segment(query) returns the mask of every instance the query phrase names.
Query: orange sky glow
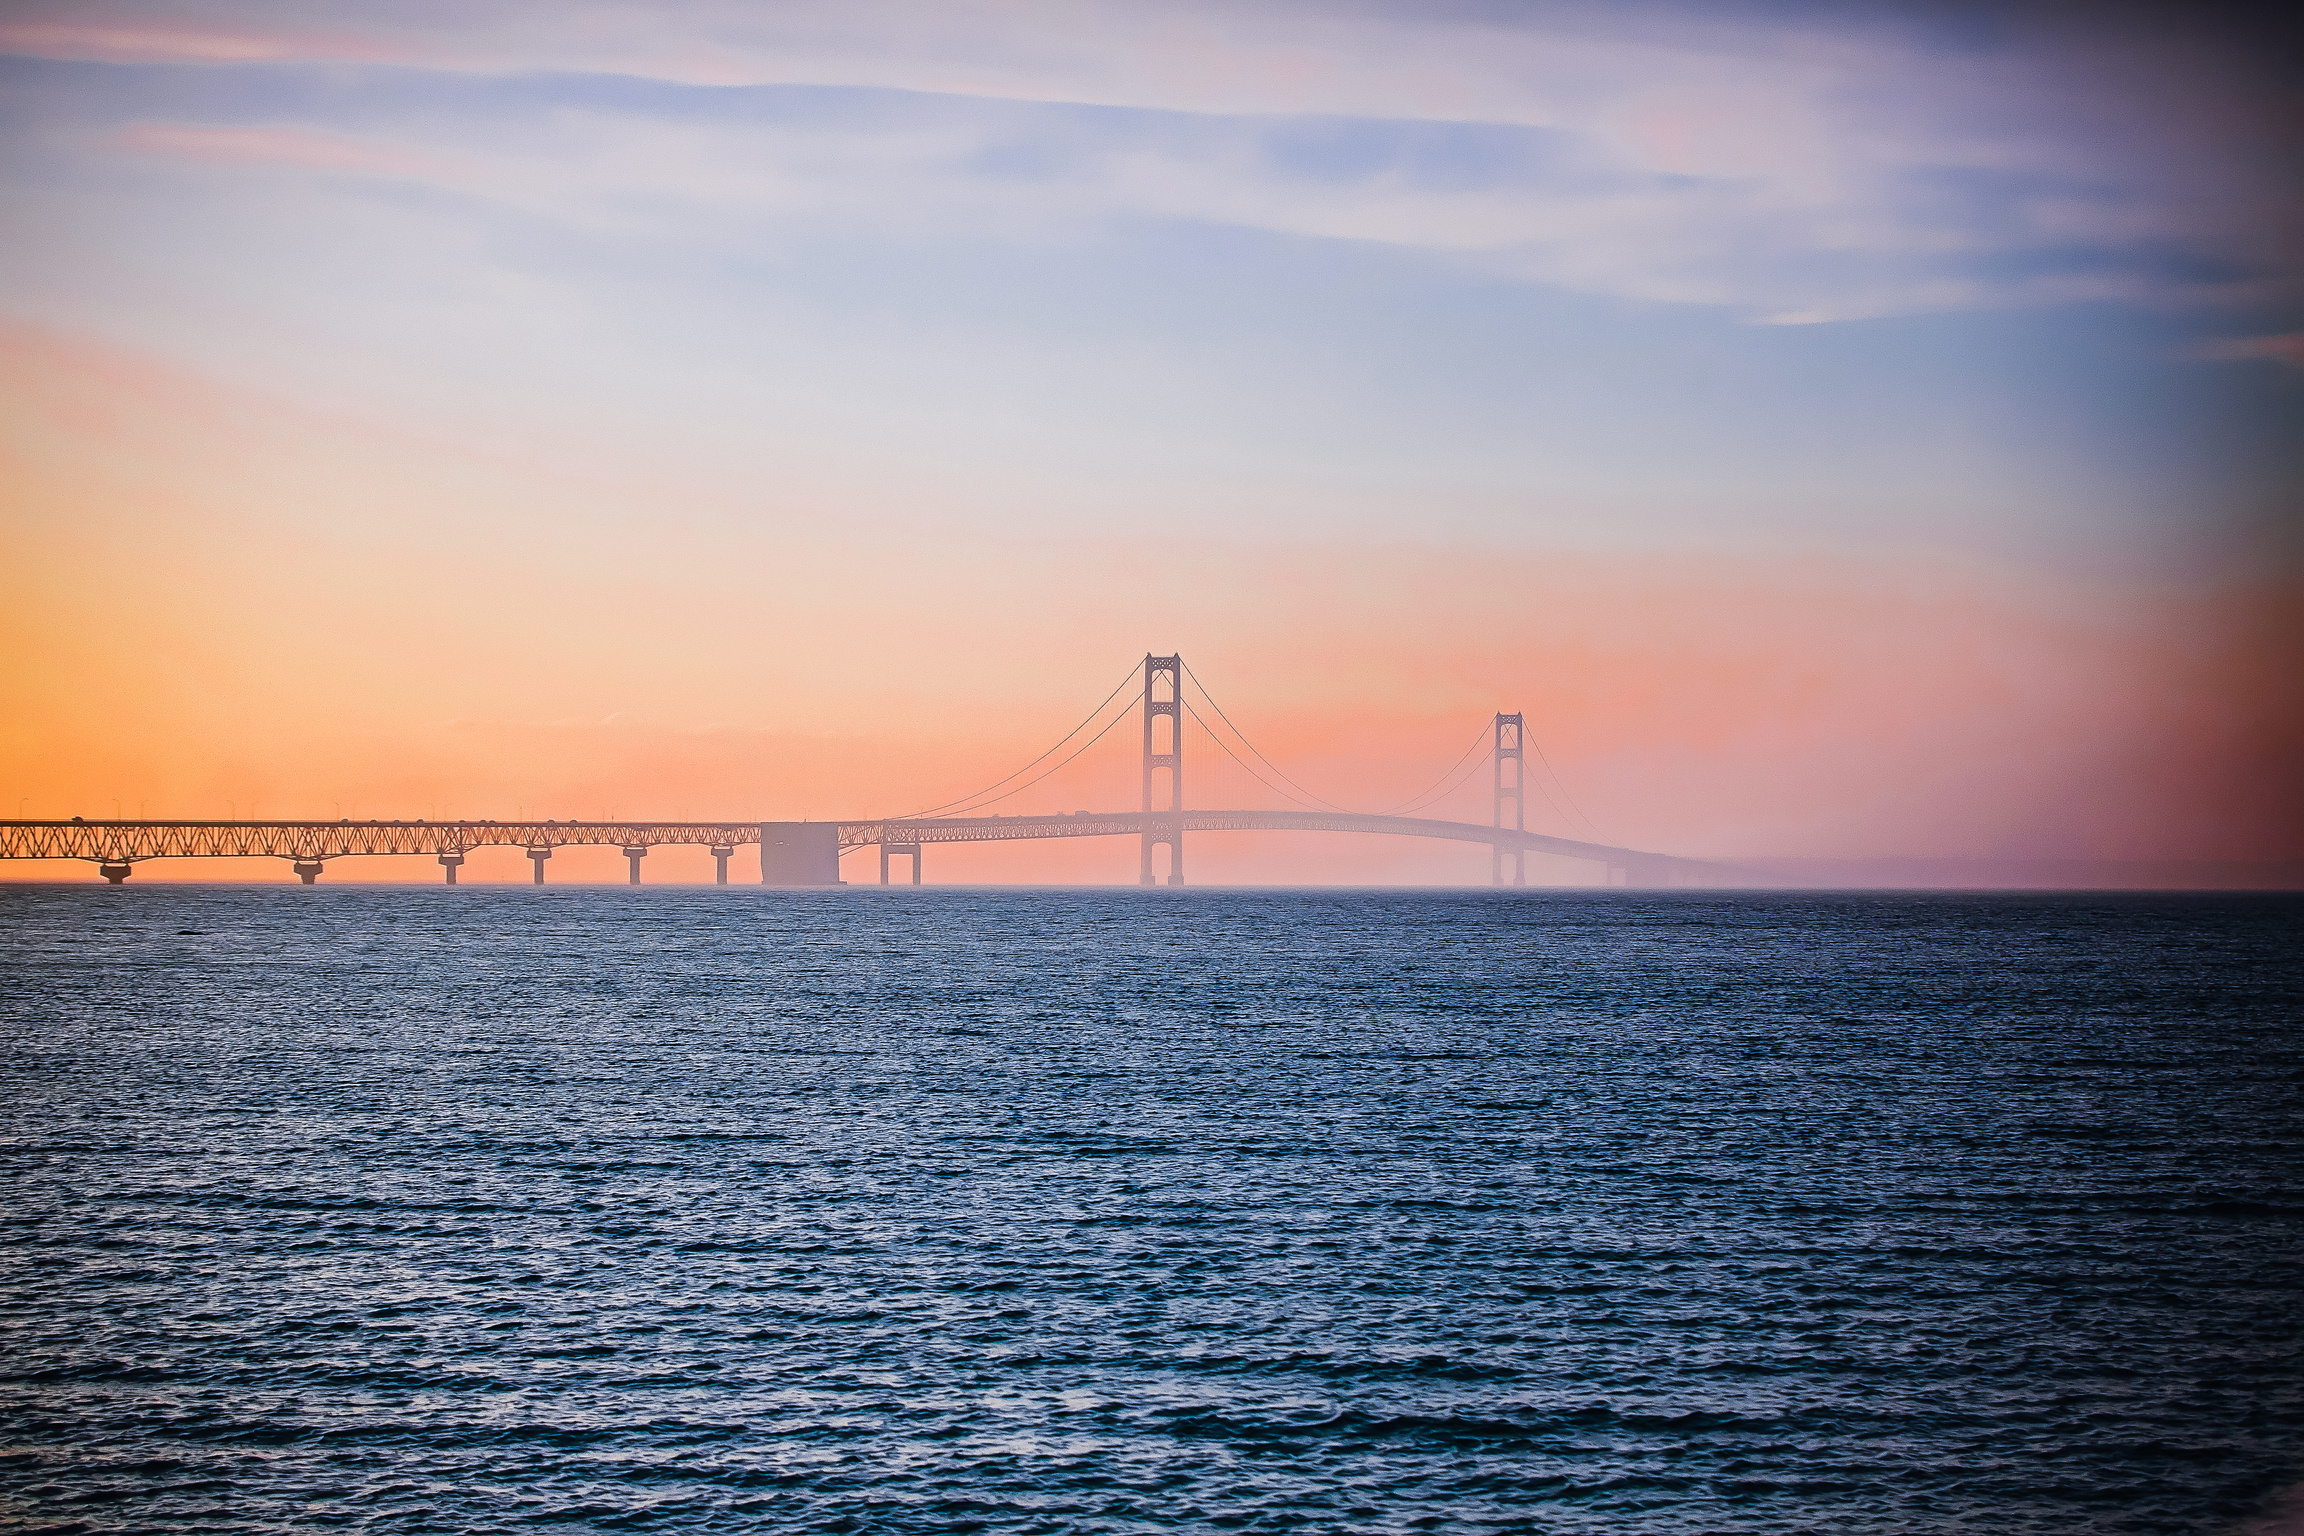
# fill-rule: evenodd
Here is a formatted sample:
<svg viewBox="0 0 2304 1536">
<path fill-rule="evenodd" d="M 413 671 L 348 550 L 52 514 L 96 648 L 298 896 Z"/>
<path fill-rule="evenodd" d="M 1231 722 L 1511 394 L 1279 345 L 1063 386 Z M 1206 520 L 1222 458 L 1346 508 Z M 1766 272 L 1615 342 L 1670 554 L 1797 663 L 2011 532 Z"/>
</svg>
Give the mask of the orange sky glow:
<svg viewBox="0 0 2304 1536">
<path fill-rule="evenodd" d="M 1576 809 L 1614 842 L 1699 855 L 2290 859 L 2304 853 L 2293 791 L 2295 683 L 2278 650 L 2295 618 L 2293 589 L 2169 591 L 2014 576 L 1975 565 L 1803 555 L 1509 551 L 1405 540 L 1355 543 L 873 534 L 819 515 L 841 488 L 786 485 L 770 515 L 747 523 L 653 501 L 648 486 L 484 456 L 234 388 L 115 348 L 19 326 L 0 345 L 9 499 L 4 777 L 19 816 L 848 818 L 915 810 L 995 780 L 1064 732 L 1147 649 L 1180 649 L 1262 748 L 1326 799 L 1372 810 L 1415 794 L 1441 773 L 1498 708 L 1523 709 Z M 1469 881 L 1486 877 L 1484 850 L 1383 839 L 1245 834 L 1194 839 L 1195 881 Z M 1136 851 L 1119 840 L 931 851 L 933 880 L 1127 880 Z M 1137 802 L 1134 727 L 1123 725 L 1071 768 L 995 810 L 1128 809 Z M 1282 806 L 1197 732 L 1187 741 L 1190 802 L 1202 806 Z M 621 878 L 621 858 L 608 849 L 563 853 L 554 880 Z M 704 852 L 663 850 L 646 867 L 652 883 L 710 878 Z M 147 864 L 139 878 L 281 878 L 278 868 Z M 402 860 L 339 860 L 330 879 L 430 879 Z M 476 853 L 469 880 L 526 879 L 517 850 Z M 1486 820 L 1485 777 L 1431 813 Z M 1569 810 L 1532 796 L 1532 825 L 1580 836 Z M 8 878 L 57 878 L 62 867 L 18 865 Z"/>
</svg>

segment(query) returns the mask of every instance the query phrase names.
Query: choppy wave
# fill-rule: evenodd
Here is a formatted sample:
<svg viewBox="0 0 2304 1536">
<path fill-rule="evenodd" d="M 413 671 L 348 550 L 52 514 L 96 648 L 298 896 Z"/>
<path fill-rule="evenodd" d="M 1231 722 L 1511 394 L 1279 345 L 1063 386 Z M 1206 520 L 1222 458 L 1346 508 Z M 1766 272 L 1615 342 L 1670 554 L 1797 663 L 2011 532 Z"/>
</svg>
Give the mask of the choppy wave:
<svg viewBox="0 0 2304 1536">
<path fill-rule="evenodd" d="M 1911 1536 L 2281 1532 L 2304 1460 L 2304 904 L 2292 898 L 1652 894 L 329 889 L 1 888 L 0 1528 L 63 1532 L 512 1531 L 1875 1533 Z"/>
</svg>

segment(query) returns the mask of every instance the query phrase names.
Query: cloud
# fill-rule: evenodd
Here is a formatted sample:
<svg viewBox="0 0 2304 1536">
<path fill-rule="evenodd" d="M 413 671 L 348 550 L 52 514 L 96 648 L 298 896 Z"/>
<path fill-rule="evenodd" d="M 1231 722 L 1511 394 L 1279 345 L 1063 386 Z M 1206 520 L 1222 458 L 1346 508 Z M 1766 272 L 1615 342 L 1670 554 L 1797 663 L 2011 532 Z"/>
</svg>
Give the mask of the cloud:
<svg viewBox="0 0 2304 1536">
<path fill-rule="evenodd" d="M 604 85 L 534 133 L 492 122 L 452 148 L 498 159 L 509 196 L 591 220 L 636 198 L 659 215 L 683 197 L 701 214 L 762 208 L 923 224 L 932 211 L 967 228 L 1147 216 L 1399 246 L 1526 279 L 1627 298 L 1713 304 L 1784 322 L 2093 298 L 2147 302 L 2261 296 L 2290 282 L 2298 191 L 2239 67 L 2207 44 L 2096 27 L 2086 36 L 2009 30 L 1992 46 L 1936 35 L 1910 16 L 1835 20 L 1728 11 L 1550 7 L 1520 19 L 1431 7 L 1134 5 L 1105 0 L 1021 0 L 731 7 L 703 0 L 555 5 L 503 0 L 457 7 L 316 5 L 301 12 L 311 34 L 268 31 L 265 7 L 210 1 L 36 9 L 0 37 L 19 52 L 171 62 L 385 59 L 466 75 L 650 80 L 703 92 L 653 119 Z M 825 123 L 765 125 L 748 117 L 760 87 L 838 87 L 841 108 Z M 1301 147 L 1352 141 L 1364 151 L 1340 174 Z M 1030 182 L 1014 166 L 1054 167 Z"/>
<path fill-rule="evenodd" d="M 0 51 L 24 56 L 120 63 L 228 64 L 323 59 L 380 61 L 391 56 L 374 44 L 343 36 L 275 32 L 244 28 L 142 24 L 126 18 L 115 24 L 74 20 L 68 14 L 56 20 L 0 22 Z"/>
<path fill-rule="evenodd" d="M 312 129 L 288 127 L 225 127 L 147 122 L 121 130 L 113 142 L 131 152 L 216 164 L 270 165 L 399 179 L 448 180 L 459 174 L 459 163 L 452 157 L 389 143 L 379 143 Z"/>
<path fill-rule="evenodd" d="M 2304 369 L 2304 332 L 2286 334 L 2217 340 L 2201 344 L 2193 350 L 2195 356 L 2210 360 L 2271 360 Z"/>
</svg>

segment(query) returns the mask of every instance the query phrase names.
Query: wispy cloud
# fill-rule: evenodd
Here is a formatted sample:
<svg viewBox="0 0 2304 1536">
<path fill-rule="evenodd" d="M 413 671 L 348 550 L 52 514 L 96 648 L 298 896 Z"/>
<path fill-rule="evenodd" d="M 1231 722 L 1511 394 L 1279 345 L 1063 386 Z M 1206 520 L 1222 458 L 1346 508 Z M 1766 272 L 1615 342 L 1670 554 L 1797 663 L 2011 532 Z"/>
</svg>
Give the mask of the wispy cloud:
<svg viewBox="0 0 2304 1536">
<path fill-rule="evenodd" d="M 2304 332 L 2217 340 L 2198 345 L 2193 354 L 2206 360 L 2268 360 L 2304 369 Z"/>
<path fill-rule="evenodd" d="M 225 165 L 266 165 L 390 178 L 435 181 L 455 180 L 464 167 L 456 157 L 392 143 L 381 143 L 313 129 L 289 127 L 229 127 L 145 122 L 121 130 L 114 138 L 115 145 L 130 152 Z"/>
<path fill-rule="evenodd" d="M 140 17 L 122 7 L 114 20 L 96 19 L 96 8 L 75 8 L 69 12 L 46 7 L 50 19 L 0 20 L 0 51 L 26 56 L 119 63 L 230 64 L 326 59 L 380 61 L 395 55 L 374 41 L 344 35 L 270 29 L 251 17 L 249 25 L 181 23 L 158 16 Z"/>
<path fill-rule="evenodd" d="M 1934 36 L 1918 24 L 1555 7 L 1506 24 L 1420 8 L 1033 3 L 540 6 L 512 0 L 456 8 L 311 6 L 300 34 L 267 30 L 268 9 L 218 0 L 177 6 L 102 4 L 43 10 L 0 30 L 0 45 L 29 53 L 193 63 L 377 58 L 459 73 L 637 78 L 696 88 L 845 87 L 842 111 L 818 123 L 756 121 L 753 90 L 654 117 L 627 101 L 575 108 L 471 148 L 503 175 L 452 179 L 592 220 L 613 203 L 666 215 L 683 199 L 700 215 L 754 210 L 989 225 L 1154 216 L 1397 246 L 1587 292 L 1718 306 L 1790 321 L 2078 299 L 2170 300 L 2257 295 L 2286 283 L 2295 199 L 2237 85 L 2218 93 L 2222 55 L 2121 36 L 2014 35 L 1992 48 Z"/>
</svg>

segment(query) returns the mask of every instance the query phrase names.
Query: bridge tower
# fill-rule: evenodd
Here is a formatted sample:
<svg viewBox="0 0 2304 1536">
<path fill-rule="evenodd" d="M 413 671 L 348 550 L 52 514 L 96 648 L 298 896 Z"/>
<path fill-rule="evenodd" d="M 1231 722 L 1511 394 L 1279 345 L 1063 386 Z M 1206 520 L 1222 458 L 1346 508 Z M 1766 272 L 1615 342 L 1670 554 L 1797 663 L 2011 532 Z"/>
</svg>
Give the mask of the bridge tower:
<svg viewBox="0 0 2304 1536">
<path fill-rule="evenodd" d="M 1495 716 L 1493 816 L 1493 826 L 1525 832 L 1523 730 L 1524 714 L 1498 712 Z M 1513 875 L 1510 884 L 1525 887 L 1525 849 L 1517 847 L 1512 850 Z M 1504 850 L 1500 844 L 1492 844 L 1492 884 L 1505 885 L 1503 868 Z M 1507 799 L 1512 810 L 1509 824 L 1505 818 Z"/>
<path fill-rule="evenodd" d="M 1143 704 L 1143 809 L 1148 815 L 1141 843 L 1141 884 L 1155 885 L 1153 849 L 1163 842 L 1171 848 L 1169 884 L 1176 887 L 1184 884 L 1181 814 L 1183 808 L 1181 654 L 1162 657 L 1147 654 L 1144 665 Z M 1163 769 L 1167 774 L 1164 796 L 1157 793 L 1156 776 Z M 1164 797 L 1166 805 L 1155 803 Z"/>
</svg>

